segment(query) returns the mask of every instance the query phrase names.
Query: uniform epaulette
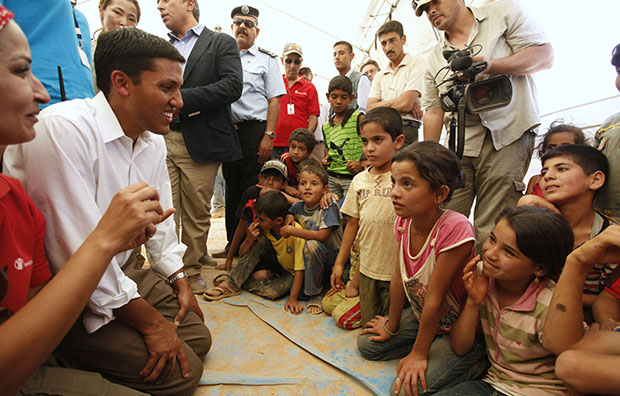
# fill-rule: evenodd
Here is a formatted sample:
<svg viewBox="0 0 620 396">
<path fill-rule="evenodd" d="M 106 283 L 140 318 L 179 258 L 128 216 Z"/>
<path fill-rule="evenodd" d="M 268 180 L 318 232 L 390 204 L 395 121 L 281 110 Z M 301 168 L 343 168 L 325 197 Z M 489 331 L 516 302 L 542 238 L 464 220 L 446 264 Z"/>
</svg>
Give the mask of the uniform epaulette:
<svg viewBox="0 0 620 396">
<path fill-rule="evenodd" d="M 259 51 L 268 55 L 271 57 L 276 58 L 278 58 L 278 55 L 266 49 L 259 47 L 258 48 Z"/>
</svg>

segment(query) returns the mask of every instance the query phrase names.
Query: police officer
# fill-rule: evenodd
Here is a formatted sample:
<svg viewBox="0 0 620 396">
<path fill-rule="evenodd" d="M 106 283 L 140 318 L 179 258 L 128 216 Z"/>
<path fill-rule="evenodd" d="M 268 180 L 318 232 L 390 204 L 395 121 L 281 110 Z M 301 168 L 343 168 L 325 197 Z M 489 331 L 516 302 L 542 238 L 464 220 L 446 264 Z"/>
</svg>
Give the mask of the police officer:
<svg viewBox="0 0 620 396">
<path fill-rule="evenodd" d="M 234 217 L 243 191 L 248 187 L 257 183 L 262 163 L 270 159 L 273 147 L 273 140 L 280 109 L 279 98 L 286 93 L 277 55 L 260 47 L 255 43 L 260 31 L 258 24 L 259 11 L 254 7 L 243 5 L 233 9 L 231 13 L 233 34 L 238 44 L 243 70 L 243 95 L 231 105 L 232 118 L 240 140 L 243 157 L 241 160 L 223 163 L 223 175 L 226 182 L 226 220 L 227 240 L 231 241 L 239 220 Z M 217 257 L 223 257 L 223 251 L 213 255 Z"/>
</svg>

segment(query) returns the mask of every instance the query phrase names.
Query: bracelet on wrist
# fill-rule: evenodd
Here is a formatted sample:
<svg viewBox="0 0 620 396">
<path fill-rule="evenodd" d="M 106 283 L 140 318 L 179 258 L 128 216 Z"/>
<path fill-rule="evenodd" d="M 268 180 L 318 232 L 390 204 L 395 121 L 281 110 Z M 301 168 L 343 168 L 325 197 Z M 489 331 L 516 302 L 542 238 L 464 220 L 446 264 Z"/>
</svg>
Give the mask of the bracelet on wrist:
<svg viewBox="0 0 620 396">
<path fill-rule="evenodd" d="M 383 327 L 386 332 L 391 336 L 395 336 L 399 334 L 400 332 L 400 328 L 395 332 L 390 331 L 387 326 L 387 324 L 389 321 L 389 319 L 383 323 Z"/>
</svg>

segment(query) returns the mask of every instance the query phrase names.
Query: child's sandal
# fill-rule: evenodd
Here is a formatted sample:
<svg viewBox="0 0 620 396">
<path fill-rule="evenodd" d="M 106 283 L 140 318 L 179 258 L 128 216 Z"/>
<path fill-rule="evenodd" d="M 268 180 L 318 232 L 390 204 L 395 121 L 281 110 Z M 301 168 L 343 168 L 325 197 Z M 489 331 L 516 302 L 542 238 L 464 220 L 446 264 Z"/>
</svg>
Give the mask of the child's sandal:
<svg viewBox="0 0 620 396">
<path fill-rule="evenodd" d="M 206 300 L 211 301 L 221 300 L 221 299 L 238 295 L 242 292 L 240 290 L 236 291 L 226 286 L 220 285 L 210 289 L 204 292 L 203 296 Z M 209 294 L 207 293 L 220 293 L 216 295 Z"/>
</svg>

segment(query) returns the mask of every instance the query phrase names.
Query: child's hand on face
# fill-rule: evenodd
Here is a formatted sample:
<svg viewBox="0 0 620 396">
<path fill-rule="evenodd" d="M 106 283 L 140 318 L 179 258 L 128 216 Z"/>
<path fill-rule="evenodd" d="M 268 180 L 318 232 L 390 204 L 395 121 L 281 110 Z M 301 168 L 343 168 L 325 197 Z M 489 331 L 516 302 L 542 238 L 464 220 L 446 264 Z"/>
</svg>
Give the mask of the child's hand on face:
<svg viewBox="0 0 620 396">
<path fill-rule="evenodd" d="M 256 184 L 256 186 L 260 188 L 261 190 L 259 194 L 262 195 L 268 191 L 269 191 L 276 190 L 270 187 L 264 186 L 260 184 Z"/>
<path fill-rule="evenodd" d="M 482 273 L 479 273 L 477 269 L 477 265 L 481 260 L 481 256 L 478 255 L 468 262 L 464 268 L 463 272 L 464 274 L 463 278 L 464 284 L 470 300 L 477 305 L 481 304 L 488 292 L 488 288 L 489 278 Z"/>
<path fill-rule="evenodd" d="M 292 186 L 288 185 L 287 184 L 284 188 L 284 192 L 287 194 L 292 196 L 296 198 L 300 198 L 301 197 L 301 193 L 298 190 L 298 189 Z"/>
<path fill-rule="evenodd" d="M 293 300 L 289 299 L 285 305 L 284 309 L 291 312 L 291 313 L 296 315 L 302 312 L 303 312 L 303 305 L 297 300 Z"/>
<path fill-rule="evenodd" d="M 359 294 L 359 289 L 351 285 L 351 283 L 348 283 L 345 289 L 345 297 L 350 298 L 357 297 Z"/>
<path fill-rule="evenodd" d="M 351 160 L 347 162 L 346 167 L 348 171 L 352 174 L 356 174 L 360 172 L 362 169 L 360 162 L 352 160 Z"/>
<path fill-rule="evenodd" d="M 372 341 L 383 342 L 391 338 L 391 335 L 387 333 L 385 329 L 387 325 L 388 317 L 378 316 L 366 323 L 365 327 L 360 334 L 376 334 L 368 338 Z"/>
<path fill-rule="evenodd" d="M 253 221 L 248 228 L 247 236 L 246 237 L 249 241 L 253 242 L 259 237 L 260 233 L 259 223 L 258 220 Z"/>
<path fill-rule="evenodd" d="M 620 262 L 620 225 L 611 225 L 602 232 L 573 251 L 568 257 L 566 263 L 576 260 L 583 267 L 584 271 L 588 271 L 593 265 L 601 263 L 616 263 Z"/>
</svg>

